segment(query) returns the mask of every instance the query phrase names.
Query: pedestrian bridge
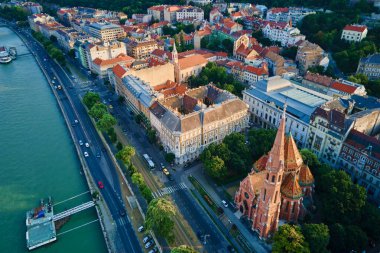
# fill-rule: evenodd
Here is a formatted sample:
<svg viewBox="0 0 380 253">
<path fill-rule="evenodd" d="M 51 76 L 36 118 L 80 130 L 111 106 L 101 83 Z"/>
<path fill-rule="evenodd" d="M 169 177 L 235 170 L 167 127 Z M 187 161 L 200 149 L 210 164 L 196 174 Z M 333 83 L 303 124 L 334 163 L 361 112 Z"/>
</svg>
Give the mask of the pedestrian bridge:
<svg viewBox="0 0 380 253">
<path fill-rule="evenodd" d="M 94 201 L 91 201 L 84 203 L 80 205 L 64 211 L 60 213 L 56 214 L 53 216 L 53 220 L 54 222 L 56 221 L 72 215 L 87 209 L 92 207 L 95 206 L 95 202 Z"/>
</svg>

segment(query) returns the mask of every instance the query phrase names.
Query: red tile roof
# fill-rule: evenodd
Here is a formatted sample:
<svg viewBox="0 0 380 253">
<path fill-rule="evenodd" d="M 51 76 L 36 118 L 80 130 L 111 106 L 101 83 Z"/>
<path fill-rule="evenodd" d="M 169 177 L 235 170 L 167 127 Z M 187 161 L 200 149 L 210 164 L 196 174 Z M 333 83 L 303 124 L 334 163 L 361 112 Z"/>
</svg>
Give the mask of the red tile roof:
<svg viewBox="0 0 380 253">
<path fill-rule="evenodd" d="M 334 82 L 330 87 L 336 90 L 344 92 L 349 94 L 353 94 L 356 91 L 357 87 L 352 86 L 338 82 Z"/>
<path fill-rule="evenodd" d="M 127 71 L 120 65 L 118 64 L 115 66 L 114 66 L 112 70 L 113 70 L 114 74 L 120 78 L 122 78 Z"/>
<path fill-rule="evenodd" d="M 366 26 L 352 25 L 346 25 L 343 30 L 347 30 L 352 31 L 359 32 L 363 33 L 367 28 Z"/>
<path fill-rule="evenodd" d="M 122 63 L 133 62 L 135 59 L 129 56 L 124 54 L 121 54 L 114 58 L 106 60 L 103 60 L 99 58 L 97 58 L 92 62 L 95 64 L 101 66 L 111 65 L 117 63 Z"/>
<path fill-rule="evenodd" d="M 289 12 L 289 8 L 273 8 L 268 11 L 269 12 L 276 13 L 285 12 Z"/>
</svg>

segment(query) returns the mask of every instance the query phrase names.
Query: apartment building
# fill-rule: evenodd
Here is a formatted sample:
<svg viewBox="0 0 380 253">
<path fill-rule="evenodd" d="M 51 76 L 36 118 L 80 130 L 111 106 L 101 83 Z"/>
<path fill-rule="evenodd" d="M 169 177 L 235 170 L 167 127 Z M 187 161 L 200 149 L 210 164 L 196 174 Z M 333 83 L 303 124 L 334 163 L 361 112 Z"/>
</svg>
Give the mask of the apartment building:
<svg viewBox="0 0 380 253">
<path fill-rule="evenodd" d="M 366 57 L 361 58 L 358 66 L 357 73 L 363 74 L 367 76 L 370 80 L 373 80 L 380 79 L 380 54 L 378 53 L 376 54 L 370 55 Z"/>
<path fill-rule="evenodd" d="M 128 55 L 129 55 L 136 59 L 145 59 L 149 57 L 150 55 L 154 50 L 159 48 L 158 43 L 154 40 L 147 40 L 143 41 L 130 41 L 127 45 L 127 49 Z"/>
<path fill-rule="evenodd" d="M 179 165 L 197 158 L 205 148 L 212 143 L 220 143 L 226 135 L 244 130 L 247 126 L 248 122 L 248 107 L 245 103 L 235 96 L 228 92 L 217 88 L 209 83 L 209 85 L 189 90 L 182 95 L 176 95 L 157 101 L 151 106 L 150 113 L 151 126 L 157 131 L 159 138 L 166 152 L 170 152 L 175 154 L 175 162 Z"/>
<path fill-rule="evenodd" d="M 364 39 L 367 35 L 368 31 L 367 27 L 363 25 L 358 25 L 354 24 L 352 25 L 346 25 L 344 28 L 342 32 L 341 39 L 351 42 L 359 42 Z"/>
<path fill-rule="evenodd" d="M 300 42 L 301 43 L 297 43 L 298 48 L 296 58 L 301 75 L 302 74 L 306 73 L 307 70 L 311 67 L 318 66 L 322 66 L 326 68 L 327 68 L 329 63 L 329 59 L 327 55 L 322 48 L 318 45 L 305 40 Z"/>
<path fill-rule="evenodd" d="M 88 30 L 91 36 L 92 36 L 106 42 L 114 40 L 121 39 L 125 38 L 126 35 L 123 28 L 121 26 L 110 23 L 93 23 L 88 26 Z"/>
</svg>

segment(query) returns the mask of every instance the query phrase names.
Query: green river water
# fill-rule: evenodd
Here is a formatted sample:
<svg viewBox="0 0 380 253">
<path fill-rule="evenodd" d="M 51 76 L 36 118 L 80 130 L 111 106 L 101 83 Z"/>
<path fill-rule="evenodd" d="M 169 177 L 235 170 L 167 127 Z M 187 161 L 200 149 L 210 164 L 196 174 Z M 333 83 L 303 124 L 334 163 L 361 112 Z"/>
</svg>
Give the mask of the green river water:
<svg viewBox="0 0 380 253">
<path fill-rule="evenodd" d="M 39 199 L 50 196 L 57 202 L 89 190 L 84 177 L 80 172 L 80 165 L 70 135 L 55 99 L 46 80 L 31 54 L 20 56 L 9 64 L 0 64 L 0 252 L 9 253 L 27 252 L 25 237 L 25 212 L 33 208 L 39 203 Z M 107 252 L 99 223 L 95 222 L 76 230 L 58 236 L 57 242 L 32 251 L 34 252 L 74 253 L 79 252 Z M 95 208 L 74 215 L 58 232 L 59 234 L 97 219 Z M 17 35 L 7 28 L 0 26 L 0 45 L 11 46 L 16 46 L 19 54 L 29 53 L 27 49 Z M 56 206 L 55 213 L 89 200 L 91 195 L 85 194 L 80 197 Z"/>
</svg>

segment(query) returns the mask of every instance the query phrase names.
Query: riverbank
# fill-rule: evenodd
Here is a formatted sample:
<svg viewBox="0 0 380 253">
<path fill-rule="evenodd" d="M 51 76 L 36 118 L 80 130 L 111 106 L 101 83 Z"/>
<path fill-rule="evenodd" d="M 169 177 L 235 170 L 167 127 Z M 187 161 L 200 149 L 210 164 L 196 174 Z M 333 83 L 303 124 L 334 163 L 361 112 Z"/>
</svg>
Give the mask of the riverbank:
<svg viewBox="0 0 380 253">
<path fill-rule="evenodd" d="M 46 81 L 44 75 L 39 70 L 30 54 L 26 54 L 10 64 L 0 66 L 0 117 L 5 119 L 0 127 L 1 148 L 0 163 L 2 170 L 0 176 L 1 184 L 0 189 L 5 196 L 0 201 L 0 211 L 2 219 L 0 221 L 0 231 L 3 235 L 0 239 L 0 244 L 5 252 L 26 252 L 25 241 L 25 224 L 24 227 L 25 211 L 36 206 L 40 198 L 50 195 L 57 200 L 62 200 L 87 190 L 86 181 L 75 153 L 75 148 L 69 138 L 70 134 L 65 125 L 64 119 L 60 116 L 58 104 L 45 85 Z M 93 252 L 106 252 L 100 226 L 95 223 L 74 232 L 71 232 L 59 237 L 57 242 L 44 248 L 44 252 L 83 252 L 89 250 Z M 17 33 L 13 33 L 9 28 L 0 28 L 0 40 L 4 43 L 16 46 L 20 54 L 28 52 L 27 47 Z M 92 209 L 73 216 L 69 223 L 65 224 L 60 232 L 64 232 L 98 218 L 95 209 Z M 58 206 L 54 209 L 58 212 L 88 200 L 90 196 L 86 194 L 79 198 Z"/>
</svg>

